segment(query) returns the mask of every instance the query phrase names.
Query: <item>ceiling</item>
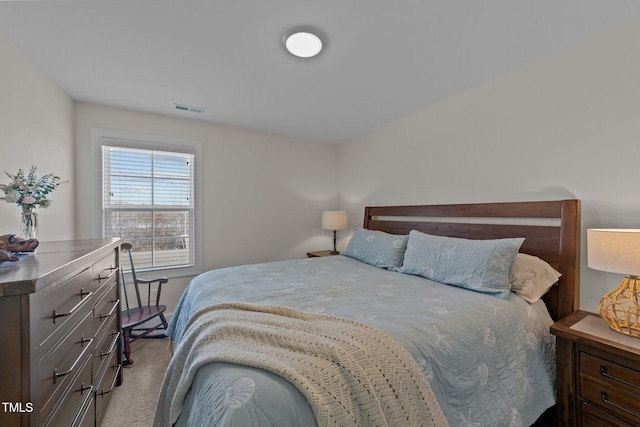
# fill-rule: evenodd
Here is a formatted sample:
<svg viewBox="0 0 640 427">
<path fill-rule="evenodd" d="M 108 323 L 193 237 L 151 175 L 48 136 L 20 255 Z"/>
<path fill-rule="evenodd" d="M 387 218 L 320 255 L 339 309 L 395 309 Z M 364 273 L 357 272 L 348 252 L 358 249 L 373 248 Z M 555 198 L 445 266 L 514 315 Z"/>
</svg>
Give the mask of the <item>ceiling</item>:
<svg viewBox="0 0 640 427">
<path fill-rule="evenodd" d="M 0 30 L 61 85 L 74 100 L 207 121 L 319 141 L 339 143 L 567 47 L 640 17 L 640 1 L 634 0 L 306 0 L 85 0 L 81 1 L 0 1 Z M 301 25 L 314 25 L 326 35 L 326 49 L 316 58 L 306 60 L 289 55 L 282 46 L 282 36 L 289 28 Z M 203 114 L 175 110 L 176 103 L 205 109 Z"/>
</svg>

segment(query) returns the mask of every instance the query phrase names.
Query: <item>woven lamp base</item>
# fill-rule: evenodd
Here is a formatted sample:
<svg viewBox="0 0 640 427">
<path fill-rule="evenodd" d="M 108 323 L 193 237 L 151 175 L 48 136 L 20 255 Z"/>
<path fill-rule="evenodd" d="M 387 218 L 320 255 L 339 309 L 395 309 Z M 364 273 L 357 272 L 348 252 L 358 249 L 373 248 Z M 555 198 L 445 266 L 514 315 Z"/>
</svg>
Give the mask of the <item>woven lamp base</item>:
<svg viewBox="0 0 640 427">
<path fill-rule="evenodd" d="M 600 302 L 599 307 L 600 315 L 614 331 L 633 337 L 640 338 L 640 278 L 633 276 L 627 276 L 618 288 L 606 294 Z"/>
</svg>

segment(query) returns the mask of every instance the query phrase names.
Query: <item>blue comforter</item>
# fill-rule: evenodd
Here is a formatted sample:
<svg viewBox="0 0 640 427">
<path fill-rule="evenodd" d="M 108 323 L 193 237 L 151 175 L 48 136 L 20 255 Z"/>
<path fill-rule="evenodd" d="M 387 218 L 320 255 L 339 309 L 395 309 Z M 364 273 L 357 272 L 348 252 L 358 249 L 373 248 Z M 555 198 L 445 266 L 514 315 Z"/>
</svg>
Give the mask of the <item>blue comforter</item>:
<svg viewBox="0 0 640 427">
<path fill-rule="evenodd" d="M 224 302 L 242 302 L 287 306 L 304 311 L 326 313 L 354 319 L 371 325 L 391 335 L 410 352 L 421 368 L 451 426 L 526 426 L 531 424 L 549 407 L 555 403 L 555 342 L 549 332 L 552 321 L 543 303 L 530 304 L 513 294 L 506 300 L 460 288 L 436 283 L 423 278 L 377 268 L 344 256 L 333 256 L 241 266 L 210 271 L 194 278 L 182 296 L 170 323 L 168 334 L 178 346 L 186 324 L 193 314 L 207 305 Z M 246 367 L 222 363 L 212 363 L 199 370 L 184 403 L 184 408 L 177 426 L 315 426 L 315 418 L 304 398 L 291 384 L 270 373 Z M 161 395 L 158 405 L 165 404 Z"/>
</svg>

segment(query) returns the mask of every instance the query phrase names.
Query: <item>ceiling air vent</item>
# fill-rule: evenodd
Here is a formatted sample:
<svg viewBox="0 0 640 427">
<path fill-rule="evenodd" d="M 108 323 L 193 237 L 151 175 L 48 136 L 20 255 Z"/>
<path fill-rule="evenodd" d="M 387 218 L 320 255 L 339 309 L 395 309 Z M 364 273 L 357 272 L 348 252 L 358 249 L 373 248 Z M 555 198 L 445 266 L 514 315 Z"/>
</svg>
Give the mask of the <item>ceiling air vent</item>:
<svg viewBox="0 0 640 427">
<path fill-rule="evenodd" d="M 195 113 L 201 114 L 204 113 L 205 109 L 204 108 L 185 105 L 183 104 L 174 104 L 176 110 Z"/>
</svg>

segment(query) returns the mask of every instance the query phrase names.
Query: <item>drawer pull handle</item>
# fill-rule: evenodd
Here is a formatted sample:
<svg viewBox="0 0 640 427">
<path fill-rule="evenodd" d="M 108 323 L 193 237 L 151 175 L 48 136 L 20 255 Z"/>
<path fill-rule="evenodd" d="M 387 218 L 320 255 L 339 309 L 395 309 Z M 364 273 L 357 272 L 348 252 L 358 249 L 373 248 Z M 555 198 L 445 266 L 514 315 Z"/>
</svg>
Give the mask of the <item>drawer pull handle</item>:
<svg viewBox="0 0 640 427">
<path fill-rule="evenodd" d="M 67 371 L 63 372 L 58 372 L 57 367 L 54 371 L 53 382 L 55 384 L 57 379 L 61 377 L 64 377 L 70 374 L 75 368 L 78 363 L 83 357 L 84 354 L 86 350 L 86 348 L 90 347 L 88 345 L 82 352 L 79 356 L 74 362 L 72 366 Z M 87 342 L 84 338 L 83 336 L 82 339 L 81 343 L 84 347 L 84 343 Z M 93 340 L 94 339 L 89 339 L 88 341 L 90 344 Z"/>
<path fill-rule="evenodd" d="M 602 365 L 600 367 L 600 371 L 601 375 L 607 378 L 617 381 L 634 388 L 639 389 L 640 389 L 640 386 L 637 385 L 629 382 L 617 377 L 608 374 L 607 371 L 606 366 Z"/>
<path fill-rule="evenodd" d="M 72 315 L 84 302 L 85 299 L 93 294 L 93 292 L 90 292 L 86 293 L 81 290 L 80 297 L 81 297 L 81 301 L 76 304 L 71 310 L 65 313 L 58 313 L 56 308 L 53 311 L 53 321 L 54 325 L 56 323 L 56 319 L 60 317 L 64 317 Z"/>
<path fill-rule="evenodd" d="M 89 390 L 89 391 L 84 398 L 82 403 L 81 408 L 85 408 L 92 396 L 94 387 L 93 385 L 88 386 L 84 386 L 84 383 L 83 383 L 80 390 L 79 391 L 81 395 L 87 390 Z M 74 419 L 74 423 L 71 425 L 77 425 Z"/>
<path fill-rule="evenodd" d="M 97 276 L 94 280 L 100 281 L 103 280 L 108 279 L 112 276 L 113 272 L 113 271 L 117 269 L 117 267 L 111 266 L 109 267 L 104 269 L 103 271 L 108 271 L 109 272 L 107 276 L 105 277 L 102 276 L 102 273 L 99 273 L 98 278 Z"/>
<path fill-rule="evenodd" d="M 100 354 L 100 358 L 112 354 L 119 340 L 120 334 L 120 332 L 118 332 L 110 347 L 108 351 L 106 352 L 101 351 Z"/>
<path fill-rule="evenodd" d="M 640 414 L 636 413 L 618 405 L 608 400 L 608 396 L 606 392 L 602 390 L 601 394 L 601 398 L 603 402 L 614 407 L 615 408 L 625 412 L 635 417 L 639 417 L 640 419 Z"/>
<path fill-rule="evenodd" d="M 116 385 L 116 383 L 120 374 L 120 371 L 122 367 L 120 364 L 116 364 L 111 367 L 117 367 L 117 371 L 115 375 L 114 376 L 111 386 L 108 390 L 104 390 L 98 393 L 101 397 L 102 396 L 111 392 L 112 392 Z"/>
<path fill-rule="evenodd" d="M 99 317 L 100 321 L 113 315 L 113 314 L 115 310 L 119 305 L 119 299 L 112 299 L 110 302 L 115 305 L 111 308 L 111 309 L 108 314 L 104 315 L 105 314 L 100 313 Z"/>
</svg>

